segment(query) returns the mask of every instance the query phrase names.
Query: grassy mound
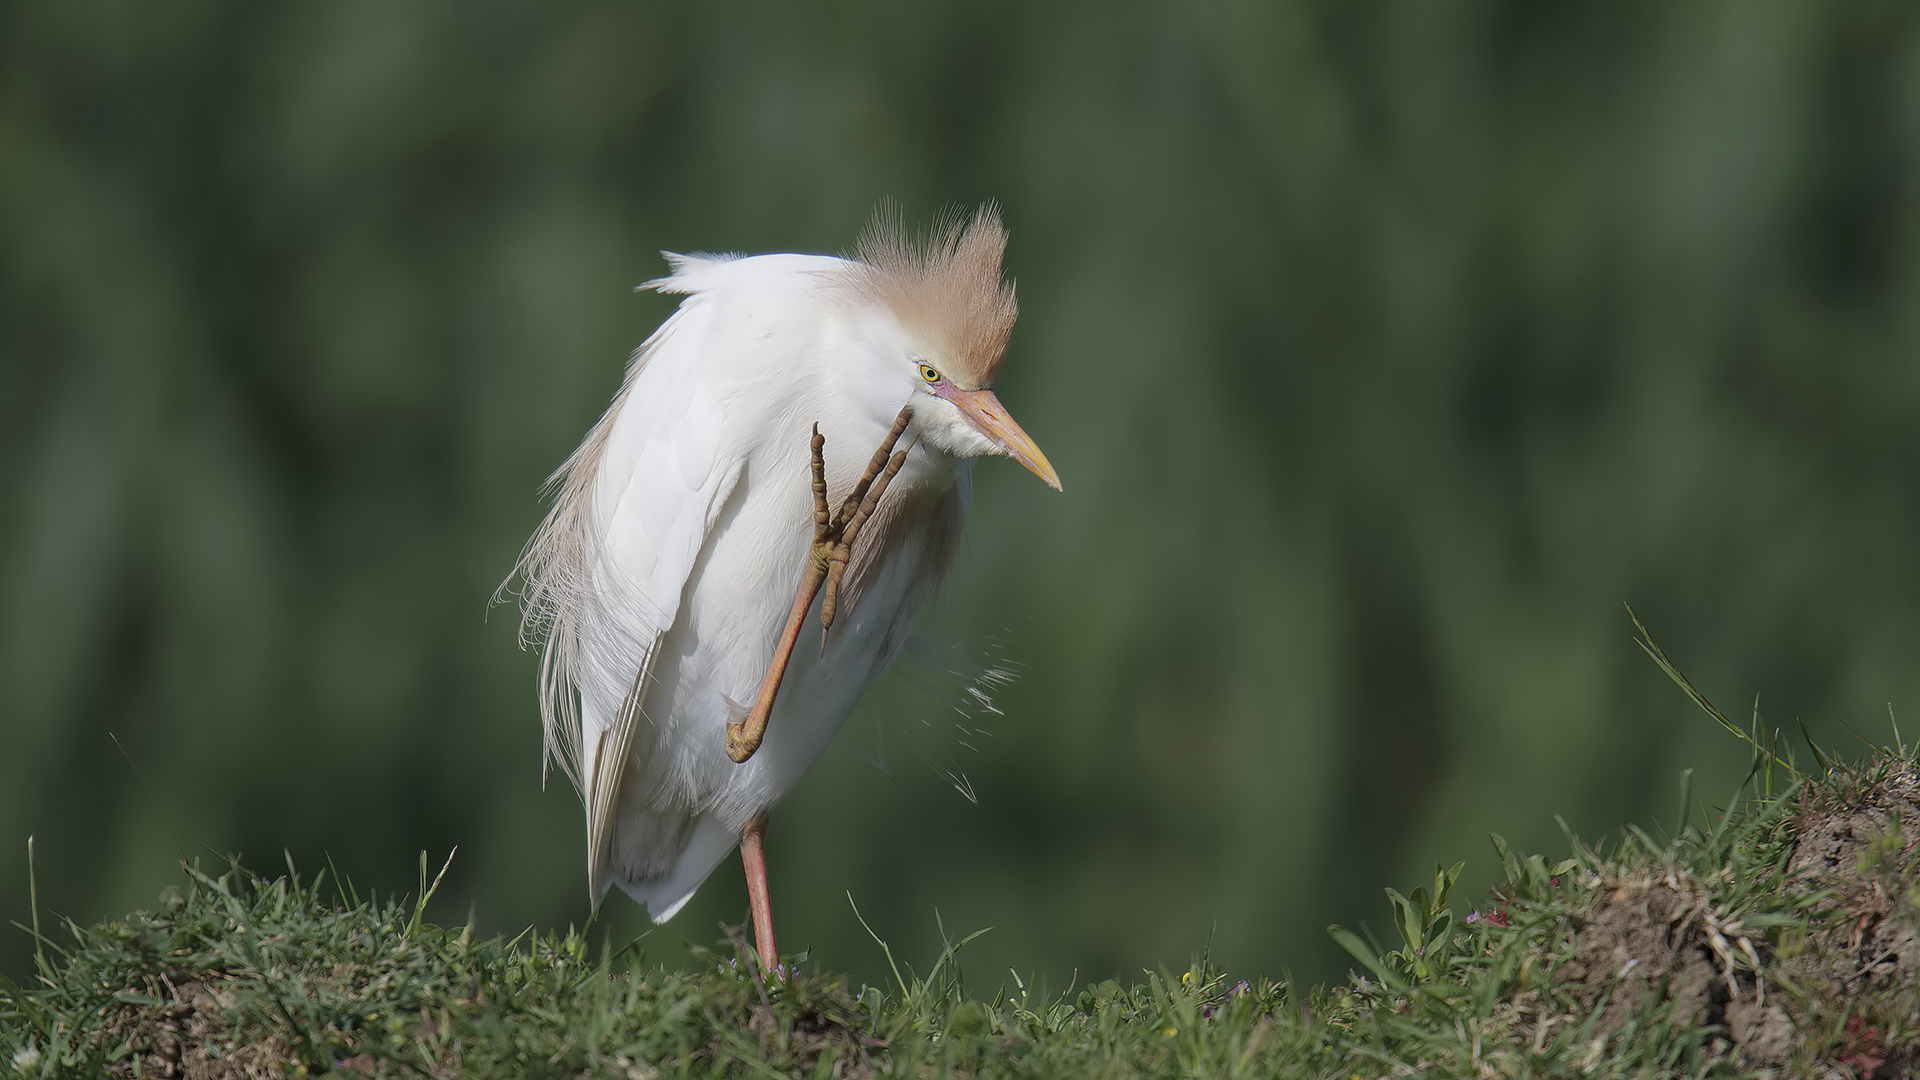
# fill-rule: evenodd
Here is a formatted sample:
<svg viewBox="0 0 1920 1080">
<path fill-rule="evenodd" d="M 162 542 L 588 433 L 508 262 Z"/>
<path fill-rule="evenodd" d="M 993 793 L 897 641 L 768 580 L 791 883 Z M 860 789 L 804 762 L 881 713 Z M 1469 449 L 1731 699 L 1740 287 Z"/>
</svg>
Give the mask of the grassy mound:
<svg viewBox="0 0 1920 1080">
<path fill-rule="evenodd" d="M 959 979 L 955 941 L 922 977 L 896 969 L 892 986 L 859 988 L 796 957 L 776 976 L 764 976 L 737 934 L 686 972 L 639 966 L 624 952 L 595 954 L 581 933 L 484 939 L 422 921 L 430 885 L 423 860 L 418 900 L 378 902 L 292 873 L 270 880 L 235 866 L 217 877 L 190 867 L 184 889 L 169 889 L 157 910 L 87 928 L 68 922 L 58 944 L 34 926 L 39 972 L 25 987 L 0 980 L 0 1075 L 228 1078 L 313 1075 L 650 1078 L 660 1076 L 1457 1076 L 1461 1077 L 1771 1075 L 1892 1078 L 1920 1072 L 1920 764 L 1902 742 L 1848 765 L 1814 750 L 1811 768 L 1720 714 L 1646 641 L 1653 659 L 1754 754 L 1748 780 L 1724 810 L 1661 839 L 1633 827 L 1608 850 L 1568 837 L 1568 856 L 1552 863 L 1492 839 L 1506 877 L 1489 904 L 1458 918 L 1449 903 L 1461 864 L 1408 895 L 1387 889 L 1399 944 L 1390 950 L 1337 926 L 1329 930 L 1360 964 L 1346 985 L 1306 989 L 1230 975 L 1204 963 L 1127 986 L 1108 981 L 1071 997 L 1038 995 L 1020 982 L 981 999 Z"/>
<path fill-rule="evenodd" d="M 1017 985 L 983 1000 L 955 978 L 955 942 L 927 975 L 860 989 L 800 962 L 781 977 L 763 978 L 738 941 L 689 972 L 635 968 L 618 955 L 594 956 L 580 934 L 477 940 L 466 930 L 424 924 L 421 902 L 374 902 L 291 874 L 270 881 L 235 867 L 217 877 L 197 870 L 154 911 L 44 939 L 39 976 L 27 986 L 0 985 L 0 1070 L 27 1076 L 265 1077 L 307 1074 L 651 1077 L 665 1075 L 1380 1076 L 1413 1073 L 1466 1076 L 1790 1075 L 1903 1076 L 1920 1066 L 1920 770 L 1906 751 L 1883 751 L 1851 767 L 1825 763 L 1812 778 L 1757 767 L 1749 793 L 1719 816 L 1662 840 L 1634 828 L 1607 852 L 1571 840 L 1570 856 L 1554 863 L 1494 844 L 1507 872 L 1493 903 L 1458 920 L 1448 904 L 1458 865 L 1407 896 L 1388 890 L 1401 943 L 1389 952 L 1334 927 L 1362 969 L 1344 986 L 1301 990 L 1205 968 L 1040 1000 Z"/>
</svg>

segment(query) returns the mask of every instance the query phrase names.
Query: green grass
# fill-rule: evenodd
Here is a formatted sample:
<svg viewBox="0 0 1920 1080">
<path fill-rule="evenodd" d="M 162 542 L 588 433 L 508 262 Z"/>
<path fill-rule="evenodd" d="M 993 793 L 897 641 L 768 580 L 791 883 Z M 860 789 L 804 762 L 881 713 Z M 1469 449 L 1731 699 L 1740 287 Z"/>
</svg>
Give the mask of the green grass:
<svg viewBox="0 0 1920 1080">
<path fill-rule="evenodd" d="M 1395 942 L 1383 944 L 1331 927 L 1358 965 L 1346 984 L 1303 989 L 1206 965 L 1050 996 L 1018 981 L 983 994 L 962 979 L 956 940 L 920 975 L 898 964 L 889 986 L 856 986 L 795 956 L 785 976 L 764 978 L 737 937 L 680 971 L 640 965 L 633 949 L 596 949 L 582 933 L 478 939 L 467 929 L 426 924 L 427 864 L 414 900 L 364 898 L 337 881 L 192 868 L 153 912 L 36 935 L 38 974 L 24 985 L 0 983 L 0 1076 L 300 1076 L 326 1072 L 387 1076 L 1033 1076 L 1037 1077 L 1738 1076 L 1764 1069 L 1838 1076 L 1905 1075 L 1920 1064 L 1920 768 L 1901 740 L 1850 765 L 1820 751 L 1807 769 L 1753 724 L 1744 731 L 1714 711 L 1753 751 L 1754 770 L 1726 808 L 1661 836 L 1631 827 L 1615 844 L 1591 847 L 1573 836 L 1553 859 L 1492 843 L 1506 880 L 1480 911 L 1452 904 L 1458 864 L 1407 894 L 1387 889 Z"/>
</svg>

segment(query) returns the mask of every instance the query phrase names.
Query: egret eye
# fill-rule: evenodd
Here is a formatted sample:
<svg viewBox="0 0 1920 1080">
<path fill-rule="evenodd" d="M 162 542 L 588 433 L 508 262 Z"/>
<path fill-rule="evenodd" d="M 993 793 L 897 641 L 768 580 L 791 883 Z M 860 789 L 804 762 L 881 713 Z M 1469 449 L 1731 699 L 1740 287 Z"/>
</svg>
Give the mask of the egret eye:
<svg viewBox="0 0 1920 1080">
<path fill-rule="evenodd" d="M 919 372 L 924 381 L 931 385 L 938 385 L 942 380 L 942 376 L 936 369 L 925 363 L 920 363 Z"/>
</svg>

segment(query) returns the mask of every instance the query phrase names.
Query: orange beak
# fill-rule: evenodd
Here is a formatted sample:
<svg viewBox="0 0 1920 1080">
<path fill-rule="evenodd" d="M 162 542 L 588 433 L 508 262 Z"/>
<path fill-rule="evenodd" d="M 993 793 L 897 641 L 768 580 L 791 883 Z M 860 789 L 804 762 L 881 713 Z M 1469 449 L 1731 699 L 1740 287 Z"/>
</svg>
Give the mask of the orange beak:
<svg viewBox="0 0 1920 1080">
<path fill-rule="evenodd" d="M 962 390 L 948 384 L 937 391 L 940 396 L 952 402 L 978 431 L 996 445 L 1005 454 L 1017 460 L 1055 490 L 1063 490 L 1058 475 L 1042 451 L 1010 416 L 990 389 Z"/>
</svg>

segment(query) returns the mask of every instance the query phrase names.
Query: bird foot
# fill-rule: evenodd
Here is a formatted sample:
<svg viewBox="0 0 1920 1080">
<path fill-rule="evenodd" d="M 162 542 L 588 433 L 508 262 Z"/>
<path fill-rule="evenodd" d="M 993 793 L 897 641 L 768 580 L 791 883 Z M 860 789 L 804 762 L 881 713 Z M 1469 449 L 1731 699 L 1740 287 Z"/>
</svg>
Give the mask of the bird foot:
<svg viewBox="0 0 1920 1080">
<path fill-rule="evenodd" d="M 887 435 L 870 460 L 867 469 L 829 522 L 821 526 L 825 513 L 824 462 L 821 453 L 821 439 L 816 433 L 813 455 L 815 494 L 816 534 L 813 547 L 816 559 L 825 556 L 827 569 L 821 615 L 823 652 L 826 632 L 831 626 L 836 614 L 839 588 L 850 560 L 852 548 L 861 529 L 877 507 L 879 500 L 904 464 L 909 450 L 894 451 L 894 447 L 913 416 L 911 406 L 904 406 L 897 416 Z"/>
<path fill-rule="evenodd" d="M 771 709 L 807 611 L 823 587 L 827 591 L 821 607 L 822 647 L 837 612 L 839 589 L 860 531 L 906 460 L 908 449 L 893 449 L 913 416 L 911 405 L 901 410 L 862 476 L 837 509 L 830 513 L 827 499 L 823 450 L 824 439 L 815 424 L 810 444 L 815 530 L 802 580 L 780 641 L 766 673 L 753 709 L 745 718 L 727 723 L 727 755 L 736 763 L 745 763 L 761 745 Z"/>
</svg>

